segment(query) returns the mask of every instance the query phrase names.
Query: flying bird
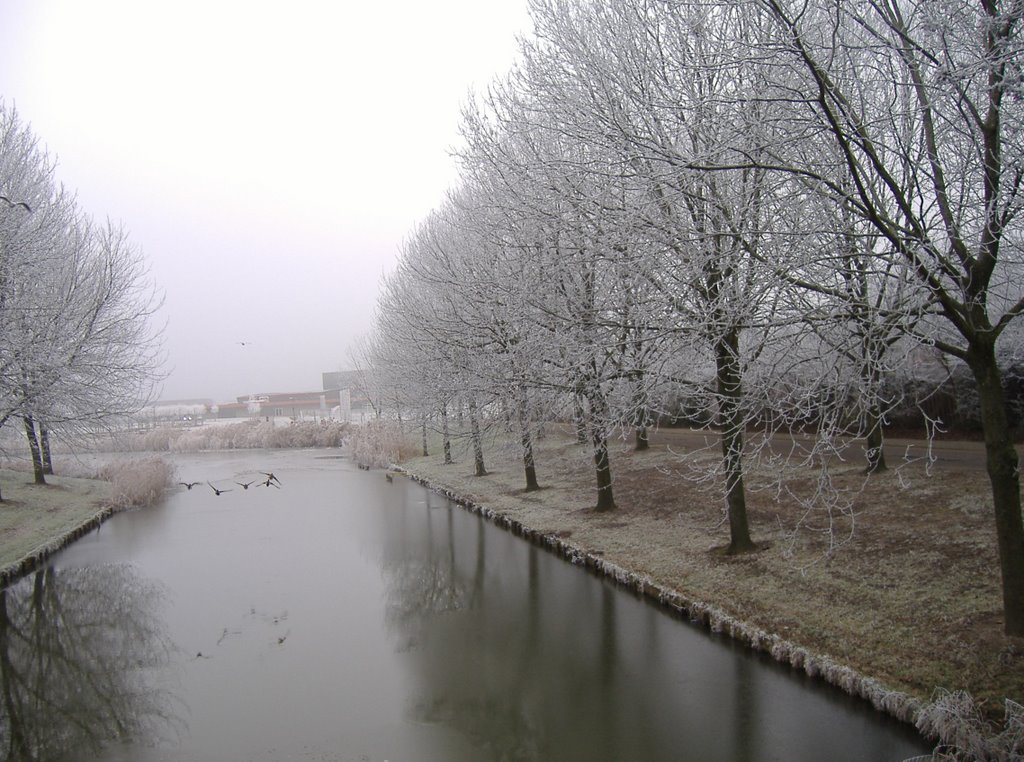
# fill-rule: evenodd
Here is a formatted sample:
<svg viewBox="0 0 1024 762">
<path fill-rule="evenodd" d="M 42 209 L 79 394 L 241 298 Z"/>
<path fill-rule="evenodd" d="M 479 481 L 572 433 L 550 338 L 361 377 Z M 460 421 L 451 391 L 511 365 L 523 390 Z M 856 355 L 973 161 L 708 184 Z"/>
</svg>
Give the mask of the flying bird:
<svg viewBox="0 0 1024 762">
<path fill-rule="evenodd" d="M 216 496 L 218 496 L 224 492 L 231 491 L 233 490 L 229 489 L 219 489 L 215 487 L 212 483 L 207 482 L 208 484 L 215 493 Z"/>
<path fill-rule="evenodd" d="M 32 213 L 31 207 L 24 201 L 14 202 L 5 196 L 0 195 L 0 201 L 5 202 L 8 206 L 13 207 L 19 206 L 25 209 L 27 212 Z"/>
<path fill-rule="evenodd" d="M 272 486 L 276 488 L 280 489 L 280 485 L 275 483 L 269 478 L 262 482 L 263 486 L 269 487 Z"/>
<path fill-rule="evenodd" d="M 180 485 L 184 486 L 189 490 L 193 489 L 191 488 L 195 486 L 196 486 L 200 483 L 198 482 L 179 482 Z"/>
<path fill-rule="evenodd" d="M 280 485 L 280 481 L 271 471 L 270 473 L 264 472 L 259 472 L 267 478 L 267 482 L 275 482 Z"/>
<path fill-rule="evenodd" d="M 247 490 L 249 486 L 255 482 L 257 480 L 253 480 L 245 483 L 236 482 L 236 484 L 240 486 L 245 490 Z"/>
</svg>

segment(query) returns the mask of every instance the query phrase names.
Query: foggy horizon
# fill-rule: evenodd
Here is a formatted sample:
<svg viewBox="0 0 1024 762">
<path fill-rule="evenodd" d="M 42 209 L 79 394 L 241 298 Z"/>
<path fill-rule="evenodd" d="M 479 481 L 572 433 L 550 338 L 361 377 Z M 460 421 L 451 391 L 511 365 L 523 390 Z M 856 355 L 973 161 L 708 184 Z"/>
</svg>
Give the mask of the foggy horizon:
<svg viewBox="0 0 1024 762">
<path fill-rule="evenodd" d="M 153 287 L 164 298 L 155 323 L 164 327 L 165 378 L 157 400 L 209 398 L 219 402 L 256 392 L 318 390 L 323 372 L 349 368 L 348 346 L 370 330 L 380 279 L 395 266 L 400 245 L 416 223 L 441 203 L 457 176 L 450 150 L 457 142 L 461 108 L 468 95 L 509 70 L 516 56 L 516 35 L 528 24 L 525 0 L 482 6 L 463 0 L 427 5 L 407 2 L 385 8 L 300 1 L 283 12 L 267 3 L 180 3 L 166 7 L 115 0 L 85 5 L 65 0 L 14 0 L 1 7 L 0 95 L 57 162 L 57 180 L 77 193 L 80 207 L 98 221 L 122 221 L 147 262 Z"/>
</svg>

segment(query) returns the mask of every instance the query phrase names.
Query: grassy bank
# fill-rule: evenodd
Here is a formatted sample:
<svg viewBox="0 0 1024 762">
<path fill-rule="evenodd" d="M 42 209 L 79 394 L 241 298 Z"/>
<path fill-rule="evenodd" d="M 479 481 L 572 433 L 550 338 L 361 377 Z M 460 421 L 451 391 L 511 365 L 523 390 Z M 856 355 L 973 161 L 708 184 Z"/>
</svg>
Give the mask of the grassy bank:
<svg viewBox="0 0 1024 762">
<path fill-rule="evenodd" d="M 525 493 L 522 465 L 514 448 L 492 445 L 485 454 L 489 475 L 474 478 L 471 454 L 458 451 L 456 464 L 445 466 L 438 446 L 432 456 L 407 459 L 401 464 L 413 473 L 495 512 L 499 521 L 520 525 L 568 555 L 632 572 L 631 584 L 660 592 L 683 611 L 815 675 L 834 668 L 833 683 L 849 682 L 851 670 L 869 679 L 848 690 L 864 694 L 864 684 L 906 695 L 911 700 L 893 702 L 908 721 L 941 690 L 968 690 L 989 716 L 1002 716 L 1005 699 L 1024 700 L 1024 642 L 1002 635 L 1001 599 L 989 487 L 983 470 L 965 463 L 933 468 L 930 476 L 924 463 L 912 463 L 865 480 L 861 464 L 848 464 L 838 476 L 855 494 L 850 514 L 806 515 L 793 497 L 769 488 L 771 474 L 753 467 L 748 475 L 750 520 L 758 552 L 737 557 L 723 554 L 729 535 L 716 485 L 683 479 L 678 454 L 689 446 L 671 431 L 656 434 L 651 451 L 636 453 L 624 444 L 611 457 L 617 512 L 594 513 L 595 489 L 590 449 L 553 436 L 540 443 L 536 462 L 543 490 Z M 794 495 L 815 489 L 813 474 L 789 483 Z M 802 520 L 805 529 L 794 535 L 791 529 Z"/>
<path fill-rule="evenodd" d="M 112 492 L 111 483 L 90 479 L 50 476 L 46 485 L 33 485 L 31 473 L 2 469 L 0 473 L 3 501 L 0 505 L 0 582 L 7 582 L 23 562 L 38 555 L 44 555 L 58 545 L 61 539 L 76 532 L 79 528 L 102 520 L 103 515 L 109 512 L 108 502 Z"/>
<path fill-rule="evenodd" d="M 34 485 L 32 473 L 24 470 L 0 469 L 0 489 L 4 498 L 0 505 L 0 586 L 35 567 L 49 555 L 96 526 L 115 511 L 149 505 L 159 500 L 173 479 L 173 467 L 156 457 L 136 460 L 120 460 L 109 463 L 98 469 L 93 478 L 48 475 L 46 485 Z"/>
</svg>

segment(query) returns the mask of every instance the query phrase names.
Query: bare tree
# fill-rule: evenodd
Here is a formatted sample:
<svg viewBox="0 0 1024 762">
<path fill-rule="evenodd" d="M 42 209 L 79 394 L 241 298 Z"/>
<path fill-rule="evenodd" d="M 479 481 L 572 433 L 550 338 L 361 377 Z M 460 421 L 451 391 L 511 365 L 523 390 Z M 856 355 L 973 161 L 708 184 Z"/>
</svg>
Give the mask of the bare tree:
<svg viewBox="0 0 1024 762">
<path fill-rule="evenodd" d="M 603 147 L 615 158 L 600 179 L 607 184 L 615 176 L 625 185 L 618 234 L 633 241 L 617 253 L 626 260 L 635 249 L 657 252 L 638 268 L 664 305 L 648 315 L 663 332 L 672 330 L 683 343 L 702 344 L 709 350 L 715 371 L 715 399 L 722 454 L 725 500 L 730 526 L 730 553 L 752 550 L 743 481 L 744 431 L 749 421 L 743 385 L 745 334 L 766 319 L 763 306 L 770 303 L 773 290 L 762 266 L 765 170 L 753 166 L 718 175 L 693 170 L 692 165 L 731 149 L 737 154 L 758 150 L 760 135 L 747 128 L 757 124 L 756 114 L 734 108 L 723 95 L 745 86 L 752 73 L 734 64 L 715 48 L 708 28 L 748 25 L 741 14 L 689 7 L 660 13 L 647 2 L 590 3 L 538 0 L 531 5 L 540 41 L 526 49 L 523 67 L 531 89 L 542 101 L 560 109 L 563 131 L 592 147 Z M 729 140 L 738 132 L 747 138 L 746 146 L 730 146 Z M 590 164 L 591 176 L 604 168 Z"/>
<path fill-rule="evenodd" d="M 913 274 L 950 332 L 924 338 L 969 367 L 978 387 L 999 549 L 1006 633 L 1024 635 L 1024 539 L 1017 454 L 1012 440 L 998 355 L 1000 338 L 1023 311 L 1020 234 L 1021 184 L 1024 173 L 1024 101 L 1020 79 L 1022 3 L 987 0 L 971 4 L 938 0 L 864 0 L 848 3 L 759 0 L 749 8 L 762 10 L 776 24 L 772 37 L 751 41 L 750 52 L 763 60 L 775 86 L 759 95 L 787 105 L 791 133 L 840 153 L 851 182 L 840 186 L 822 165 L 781 146 L 771 168 L 801 176 L 860 217 Z"/>
<path fill-rule="evenodd" d="M 122 420 L 149 401 L 160 378 L 160 333 L 151 321 L 159 303 L 140 254 L 120 225 L 97 226 L 79 212 L 73 195 L 53 182 L 52 166 L 28 128 L 21 125 L 14 111 L 0 107 L 0 182 L 9 197 L 26 201 L 0 208 L 0 350 L 0 425 L 15 417 L 22 419 L 33 457 L 37 481 L 43 481 L 50 434 L 81 435 Z"/>
</svg>

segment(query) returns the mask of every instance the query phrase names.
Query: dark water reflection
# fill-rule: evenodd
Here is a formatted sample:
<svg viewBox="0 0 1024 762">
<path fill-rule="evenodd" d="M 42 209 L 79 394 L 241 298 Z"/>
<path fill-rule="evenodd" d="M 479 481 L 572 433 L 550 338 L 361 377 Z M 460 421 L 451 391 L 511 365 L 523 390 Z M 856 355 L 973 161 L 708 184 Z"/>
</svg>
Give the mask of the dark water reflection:
<svg viewBox="0 0 1024 762">
<path fill-rule="evenodd" d="M 387 584 L 388 624 L 414 676 L 410 707 L 413 717 L 455 728 L 491 759 L 894 760 L 922 752 L 917 737 L 839 692 L 814 686 L 789 670 L 708 635 L 528 544 L 509 541 L 508 535 L 433 497 L 425 515 L 413 492 L 414 504 L 388 514 L 384 562 Z"/>
<path fill-rule="evenodd" d="M 89 569 L 56 570 L 48 566 L 0 593 L 0 746 L 5 760 L 59 759 L 69 754 L 99 754 L 106 742 L 117 737 L 173 738 L 176 730 L 175 699 L 156 676 L 170 665 L 172 648 L 157 613 L 161 597 L 160 584 L 143 580 L 128 566 L 101 566 Z"/>
<path fill-rule="evenodd" d="M 178 474 L 187 480 L 239 481 L 255 470 L 274 470 L 283 489 L 241 490 L 215 497 L 211 490 L 176 493 L 161 507 L 117 517 L 58 556 L 48 579 L 80 582 L 62 586 L 62 606 L 90 613 L 94 627 L 73 637 L 55 617 L 28 618 L 35 580 L 23 580 L 4 600 L 22 630 L 45 630 L 19 650 L 0 645 L 4 675 L 24 674 L 55 638 L 81 654 L 82 676 L 97 689 L 78 696 L 74 672 L 35 680 L 34 696 L 3 717 L 39 738 L 55 705 L 76 719 L 93 710 L 95 736 L 82 741 L 67 730 L 69 759 L 168 760 L 900 760 L 925 749 L 910 731 L 834 690 L 814 686 L 798 675 L 718 640 L 397 478 L 393 484 L 318 453 L 261 453 L 182 457 Z M 99 736 L 122 739 L 92 751 Z M 60 759 L 53 745 L 41 758 Z"/>
</svg>

